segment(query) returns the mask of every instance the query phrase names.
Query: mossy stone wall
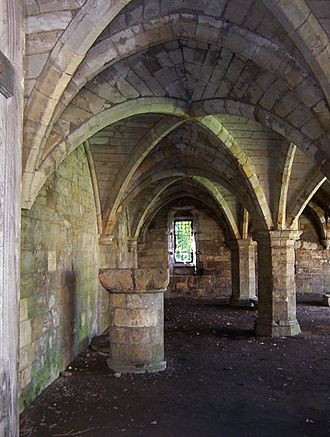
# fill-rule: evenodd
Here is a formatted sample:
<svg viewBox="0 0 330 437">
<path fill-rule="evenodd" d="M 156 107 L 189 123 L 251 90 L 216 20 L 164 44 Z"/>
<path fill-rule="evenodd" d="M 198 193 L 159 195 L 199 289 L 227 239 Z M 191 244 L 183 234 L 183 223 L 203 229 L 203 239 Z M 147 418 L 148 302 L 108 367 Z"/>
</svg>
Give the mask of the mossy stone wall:
<svg viewBox="0 0 330 437">
<path fill-rule="evenodd" d="M 21 408 L 29 404 L 48 384 L 52 382 L 67 365 L 74 356 L 87 346 L 92 336 L 106 328 L 108 324 L 108 293 L 99 285 L 98 274 L 100 260 L 94 197 L 88 164 L 82 145 L 66 159 L 49 179 L 39 194 L 31 210 L 22 212 L 21 258 L 20 347 L 20 398 Z"/>
</svg>

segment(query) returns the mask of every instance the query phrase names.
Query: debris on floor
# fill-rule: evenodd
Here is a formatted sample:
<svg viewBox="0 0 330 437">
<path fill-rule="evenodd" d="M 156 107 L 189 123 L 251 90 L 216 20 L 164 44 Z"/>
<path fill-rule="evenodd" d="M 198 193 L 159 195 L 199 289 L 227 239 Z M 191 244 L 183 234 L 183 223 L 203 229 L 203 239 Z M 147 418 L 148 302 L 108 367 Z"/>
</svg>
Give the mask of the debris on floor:
<svg viewBox="0 0 330 437">
<path fill-rule="evenodd" d="M 165 303 L 165 356 L 167 360 L 167 370 L 159 373 L 134 375 L 122 374 L 117 379 L 106 366 L 106 357 L 91 346 L 77 357 L 67 370 L 72 376 L 61 376 L 43 392 L 21 416 L 20 437 L 57 437 L 61 436 L 112 437 L 120 436 L 135 437 L 314 437 L 324 437 L 330 434 L 330 328 L 330 318 L 329 309 L 321 306 L 298 305 L 298 319 L 302 328 L 302 335 L 290 338 L 255 338 L 253 328 L 256 311 L 217 305 L 216 303 L 201 303 L 173 299 Z"/>
</svg>

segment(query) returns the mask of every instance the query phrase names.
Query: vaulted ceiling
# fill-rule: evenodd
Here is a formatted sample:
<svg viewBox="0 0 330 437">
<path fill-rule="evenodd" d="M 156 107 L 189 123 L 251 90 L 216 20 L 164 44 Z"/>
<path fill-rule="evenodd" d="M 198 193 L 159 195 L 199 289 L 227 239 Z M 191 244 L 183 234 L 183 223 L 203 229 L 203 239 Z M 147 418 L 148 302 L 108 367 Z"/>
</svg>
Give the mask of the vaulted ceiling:
<svg viewBox="0 0 330 437">
<path fill-rule="evenodd" d="M 190 194 L 217 211 L 235 238 L 241 237 L 243 211 L 248 211 L 253 230 L 296 228 L 300 214 L 307 208 L 313 208 L 315 214 L 327 221 L 330 190 L 326 178 L 330 176 L 330 114 L 329 17 L 311 0 L 272 1 L 268 0 L 126 0 L 110 2 L 106 0 L 72 0 L 68 1 L 26 0 L 26 93 L 23 174 L 23 208 L 30 208 L 47 178 L 70 153 L 83 143 L 89 160 L 96 196 L 96 204 L 101 217 L 100 233 L 104 236 L 113 232 L 118 212 L 127 209 L 133 217 L 131 233 L 136 235 L 164 203 Z"/>
</svg>

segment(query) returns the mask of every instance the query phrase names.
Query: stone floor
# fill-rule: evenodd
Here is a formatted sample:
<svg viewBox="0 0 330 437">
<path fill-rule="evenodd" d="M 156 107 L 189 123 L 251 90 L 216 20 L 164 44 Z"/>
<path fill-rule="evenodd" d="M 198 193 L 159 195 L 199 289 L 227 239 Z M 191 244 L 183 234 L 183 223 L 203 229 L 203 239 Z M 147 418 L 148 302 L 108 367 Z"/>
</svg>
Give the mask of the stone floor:
<svg viewBox="0 0 330 437">
<path fill-rule="evenodd" d="M 116 436 L 145 437 L 315 437 L 330 436 L 330 308 L 299 304 L 298 317 L 304 334 L 294 338 L 267 339 L 254 337 L 252 328 L 256 313 L 252 310 L 235 309 L 210 303 L 204 304 L 173 300 L 166 303 L 166 356 L 168 364 L 167 370 L 158 374 L 112 376 L 105 365 L 105 357 L 89 349 L 82 353 L 71 365 L 72 376 L 60 377 L 36 399 L 34 404 L 21 415 L 21 437 L 71 436 L 112 437 Z"/>
</svg>

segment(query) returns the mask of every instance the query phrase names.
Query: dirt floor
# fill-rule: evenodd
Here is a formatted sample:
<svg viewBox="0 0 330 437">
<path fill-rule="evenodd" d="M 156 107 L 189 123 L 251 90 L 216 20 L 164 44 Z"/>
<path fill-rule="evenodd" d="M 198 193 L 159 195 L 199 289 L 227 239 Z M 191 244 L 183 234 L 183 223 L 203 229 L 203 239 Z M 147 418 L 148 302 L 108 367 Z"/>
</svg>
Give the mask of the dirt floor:
<svg viewBox="0 0 330 437">
<path fill-rule="evenodd" d="M 167 370 L 159 374 L 123 375 L 119 378 L 114 377 L 106 367 L 105 357 L 88 349 L 71 364 L 73 376 L 60 377 L 37 398 L 31 407 L 21 415 L 21 437 L 67 436 L 100 437 L 128 436 L 133 437 L 297 437 L 330 436 L 330 308 L 299 304 L 298 317 L 303 333 L 299 337 L 274 339 L 254 337 L 253 328 L 256 312 L 252 310 L 234 309 L 227 306 L 173 300 L 166 302 L 166 320 L 165 325 Z"/>
</svg>

